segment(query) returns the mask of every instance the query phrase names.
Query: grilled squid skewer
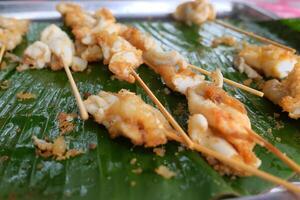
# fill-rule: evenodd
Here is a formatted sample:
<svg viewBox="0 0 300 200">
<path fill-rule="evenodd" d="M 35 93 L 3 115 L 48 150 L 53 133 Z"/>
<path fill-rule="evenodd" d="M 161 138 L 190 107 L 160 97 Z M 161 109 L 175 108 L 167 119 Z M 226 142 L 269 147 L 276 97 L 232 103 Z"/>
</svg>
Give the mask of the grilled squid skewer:
<svg viewBox="0 0 300 200">
<path fill-rule="evenodd" d="M 257 71 L 264 74 L 267 77 L 279 78 L 280 79 L 285 78 L 293 69 L 297 61 L 296 55 L 290 51 L 271 45 L 267 45 L 259 46 L 255 45 L 245 44 L 240 52 L 239 51 L 238 57 L 244 59 L 245 63 Z"/>
<path fill-rule="evenodd" d="M 280 81 L 276 79 L 271 80 L 267 81 L 264 85 L 263 90 L 265 93 L 267 98 L 271 100 L 273 103 L 277 104 L 282 107 L 282 109 L 286 112 L 288 112 L 290 118 L 296 119 L 300 119 L 300 63 L 298 62 L 295 66 L 294 68 L 284 80 Z"/>
<path fill-rule="evenodd" d="M 117 93 L 106 92 L 102 91 L 97 95 L 90 95 L 87 100 L 83 101 L 87 110 L 94 118 L 97 123 L 102 124 L 107 128 L 112 138 L 119 136 L 123 136 L 129 138 L 134 145 L 143 145 L 146 147 L 153 147 L 167 143 L 167 133 L 176 133 L 171 127 L 168 122 L 160 112 L 155 108 L 147 104 L 137 95 L 126 90 L 122 90 Z"/>
<path fill-rule="evenodd" d="M 194 72 L 188 68 L 188 64 L 184 57 L 175 51 L 164 51 L 161 47 L 151 36 L 144 33 L 133 27 L 128 27 L 121 35 L 127 40 L 134 46 L 143 51 L 143 58 L 145 63 L 157 73 L 161 75 L 163 79 L 167 86 L 174 90 L 183 94 L 186 94 L 187 88 L 197 85 L 204 80 L 204 76 L 198 74 Z"/>
<path fill-rule="evenodd" d="M 63 69 L 65 65 L 66 66 L 71 67 L 73 71 L 83 71 L 87 66 L 87 62 L 80 58 L 75 56 L 74 45 L 68 35 L 57 26 L 53 24 L 47 27 L 42 31 L 41 36 L 41 40 L 35 42 L 27 47 L 24 52 L 23 59 L 23 63 L 18 68 L 19 71 L 25 70 L 30 68 L 33 69 L 41 69 L 50 66 L 54 71 Z"/>
</svg>

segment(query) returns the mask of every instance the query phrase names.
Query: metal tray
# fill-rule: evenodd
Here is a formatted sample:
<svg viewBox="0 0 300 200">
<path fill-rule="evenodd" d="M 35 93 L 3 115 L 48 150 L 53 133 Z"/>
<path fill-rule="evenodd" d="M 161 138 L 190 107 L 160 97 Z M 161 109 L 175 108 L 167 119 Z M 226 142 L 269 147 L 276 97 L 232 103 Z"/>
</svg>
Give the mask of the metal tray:
<svg viewBox="0 0 300 200">
<path fill-rule="evenodd" d="M 104 1 L 80 1 L 76 2 L 89 11 L 93 11 L 100 7 L 106 7 L 112 10 L 112 11 L 117 18 L 122 20 L 131 19 L 148 19 L 146 18 L 156 19 L 171 20 L 170 15 L 180 3 L 184 2 L 183 0 L 165 1 L 111 1 L 108 0 Z M 13 17 L 23 19 L 29 19 L 35 21 L 57 21 L 61 20 L 61 16 L 55 9 L 55 7 L 58 2 L 44 1 L 33 2 L 23 1 L 0 1 L 0 12 L 2 16 Z M 279 18 L 274 14 L 259 8 L 254 5 L 247 3 L 242 3 L 231 0 L 222 1 L 220 0 L 212 0 L 212 2 L 216 8 L 218 13 L 218 18 L 228 18 L 239 19 L 241 16 L 250 19 L 259 21 L 277 19 Z M 287 200 L 297 199 L 293 195 L 285 191 L 278 187 L 259 195 L 230 199 L 233 200 L 279 200 L 283 199 Z M 300 182 L 296 184 L 300 186 Z"/>
</svg>

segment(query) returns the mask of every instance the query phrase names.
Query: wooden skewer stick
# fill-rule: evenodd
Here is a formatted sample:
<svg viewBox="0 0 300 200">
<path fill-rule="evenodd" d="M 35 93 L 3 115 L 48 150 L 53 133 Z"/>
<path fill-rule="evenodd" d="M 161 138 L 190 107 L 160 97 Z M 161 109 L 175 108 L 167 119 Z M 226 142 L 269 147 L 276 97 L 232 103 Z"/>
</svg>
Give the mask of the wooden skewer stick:
<svg viewBox="0 0 300 200">
<path fill-rule="evenodd" d="M 74 95 L 76 100 L 77 105 L 79 109 L 80 115 L 82 120 L 87 120 L 89 117 L 88 113 L 84 105 L 78 89 L 76 84 L 74 80 L 70 70 L 68 66 L 64 66 L 65 71 L 67 75 L 69 81 Z"/>
<path fill-rule="evenodd" d="M 0 63 L 1 65 L 2 61 L 6 48 L 6 46 L 4 45 L 2 45 L 0 51 Z"/>
<path fill-rule="evenodd" d="M 254 89 L 239 83 L 238 83 L 226 78 L 223 79 L 225 83 L 229 83 L 228 84 L 241 89 L 246 91 L 252 94 L 256 95 L 260 97 L 263 97 L 264 95 L 264 93 L 260 91 Z M 208 71 L 199 67 L 193 65 L 189 65 L 189 67 L 200 72 L 200 73 L 204 74 L 208 76 L 211 76 L 211 72 Z"/>
<path fill-rule="evenodd" d="M 300 174 L 300 166 L 291 159 L 286 155 L 283 153 L 277 148 L 269 142 L 267 141 L 259 135 L 252 130 L 250 129 L 248 130 L 255 141 L 259 144 L 260 144 L 265 147 L 271 152 L 281 159 L 281 160 L 294 170 L 296 172 Z"/>
<path fill-rule="evenodd" d="M 241 33 L 245 35 L 247 35 L 260 41 L 266 43 L 273 44 L 271 45 L 277 46 L 281 48 L 285 49 L 294 53 L 296 52 L 296 50 L 292 48 L 279 43 L 269 39 L 255 34 L 251 32 L 248 32 L 244 30 L 240 29 L 229 24 L 218 20 L 215 20 L 214 22 L 222 26 L 233 30 L 237 32 Z"/>
<path fill-rule="evenodd" d="M 196 150 L 208 156 L 213 157 L 230 166 L 235 169 L 239 169 L 251 174 L 255 175 L 263 179 L 282 186 L 292 192 L 296 193 L 300 193 L 300 188 L 284 180 L 265 172 L 255 168 L 247 165 L 239 161 L 226 157 L 223 155 L 193 142 L 184 131 L 176 121 L 169 113 L 152 92 L 144 82 L 135 71 L 131 69 L 132 74 L 146 92 L 154 103 L 158 106 L 159 110 L 163 113 L 166 118 L 171 124 L 180 134 L 180 136 L 172 133 L 168 133 L 168 137 L 183 144 L 187 144 L 189 149 Z"/>
<path fill-rule="evenodd" d="M 160 102 L 148 87 L 135 71 L 131 68 L 131 72 L 132 74 L 139 83 L 149 96 L 153 102 L 157 105 L 159 109 L 167 119 L 170 123 L 181 135 L 184 140 L 185 144 L 190 148 L 193 149 L 193 143 L 186 133 L 184 131 L 172 116 Z"/>
<path fill-rule="evenodd" d="M 299 194 L 300 192 L 300 188 L 282 179 L 268 173 L 245 164 L 237 160 L 232 159 L 225 156 L 221 154 L 202 146 L 196 143 L 194 143 L 194 149 L 204 154 L 204 155 L 213 157 L 226 164 L 236 169 L 242 170 L 256 176 L 273 183 L 277 185 L 280 185 L 284 187 L 288 190 L 295 193 L 295 194 Z M 181 143 L 183 142 L 182 138 L 175 134 L 169 133 L 168 132 L 168 136 L 172 139 Z"/>
</svg>

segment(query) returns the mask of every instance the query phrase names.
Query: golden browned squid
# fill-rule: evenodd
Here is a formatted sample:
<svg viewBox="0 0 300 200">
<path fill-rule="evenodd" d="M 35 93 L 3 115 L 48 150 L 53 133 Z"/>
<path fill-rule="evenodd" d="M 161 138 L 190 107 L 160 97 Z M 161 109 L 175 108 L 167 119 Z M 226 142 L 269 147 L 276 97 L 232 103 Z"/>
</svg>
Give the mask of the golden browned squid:
<svg viewBox="0 0 300 200">
<path fill-rule="evenodd" d="M 210 0 L 196 0 L 187 2 L 181 4 L 177 7 L 175 13 L 174 11 L 173 16 L 177 21 L 182 21 L 187 24 L 190 25 L 194 24 L 199 25 L 203 23 L 208 20 L 214 20 L 216 17 L 216 12 L 213 6 L 209 1 Z"/>
<path fill-rule="evenodd" d="M 203 76 L 195 73 L 188 68 L 188 64 L 186 60 L 179 53 L 175 51 L 164 51 L 158 43 L 150 36 L 142 32 L 137 29 L 132 27 L 128 27 L 121 35 L 127 40 L 134 46 L 143 51 L 143 58 L 145 63 L 157 73 L 161 75 L 163 79 L 167 86 L 174 90 L 183 94 L 185 94 L 188 87 L 194 86 L 198 84 L 204 80 Z"/>
<path fill-rule="evenodd" d="M 110 10 L 105 8 L 101 8 L 94 13 L 93 14 L 88 12 L 83 9 L 78 5 L 70 3 L 61 3 L 57 5 L 57 10 L 61 13 L 64 18 L 66 25 L 70 27 L 75 37 L 76 54 L 85 60 L 89 62 L 98 61 L 102 59 L 102 52 L 100 47 L 97 41 L 97 36 L 100 32 L 105 31 L 112 33 L 117 33 L 121 31 L 124 26 L 120 24 L 116 23 L 116 21 Z"/>
<path fill-rule="evenodd" d="M 189 133 L 192 139 L 203 145 L 213 149 L 218 152 L 222 153 L 227 156 L 236 158 L 241 160 L 247 164 L 257 168 L 261 162 L 256 156 L 253 150 L 255 143 L 251 138 L 249 130 L 251 130 L 251 126 L 250 121 L 247 115 L 247 112 L 243 104 L 236 99 L 228 95 L 225 91 L 211 83 L 207 82 L 204 82 L 193 88 L 189 88 L 187 94 L 189 109 L 191 116 L 189 122 Z"/>
<path fill-rule="evenodd" d="M 143 62 L 142 55 L 142 51 L 137 49 L 133 46 L 127 41 L 123 38 L 117 35 L 116 33 L 112 34 L 105 31 L 99 34 L 98 41 L 102 49 L 104 60 L 104 64 L 108 64 L 109 69 L 115 74 L 118 79 L 127 81 L 133 83 L 135 80 L 130 71 L 139 67 Z"/>
<path fill-rule="evenodd" d="M 13 50 L 17 45 L 21 43 L 23 35 L 27 32 L 30 22 L 27 20 L 20 20 L 12 18 L 8 18 L 0 16 L 0 48 L 3 44 L 5 46 L 7 50 Z"/>
<path fill-rule="evenodd" d="M 114 93 L 102 91 L 97 95 L 90 95 L 87 100 L 84 101 L 85 106 L 89 113 L 94 117 L 95 121 L 105 126 L 108 130 L 112 138 L 114 138 L 121 135 L 130 139 L 133 144 L 138 145 L 143 145 L 146 147 L 153 147 L 167 143 L 167 136 L 169 132 L 176 133 L 171 127 L 168 122 L 160 112 L 160 111 L 144 102 L 140 97 L 133 93 L 126 90 L 120 90 L 118 93 Z"/>
<path fill-rule="evenodd" d="M 239 59 L 243 59 L 244 63 L 252 68 L 257 71 L 264 74 L 267 77 L 279 78 L 280 79 L 286 77 L 293 69 L 297 61 L 297 57 L 293 52 L 277 47 L 273 45 L 263 45 L 261 46 L 248 44 L 244 44 L 238 55 Z M 248 77 L 251 78 L 253 77 Z"/>
<path fill-rule="evenodd" d="M 289 113 L 289 117 L 293 118 L 294 119 L 299 119 L 300 117 L 300 64 L 298 61 L 294 68 L 288 75 L 285 80 L 280 81 L 276 79 L 271 80 L 267 81 L 264 85 L 263 90 L 267 98 L 271 100 L 272 102 L 281 106 L 284 111 Z"/>
</svg>

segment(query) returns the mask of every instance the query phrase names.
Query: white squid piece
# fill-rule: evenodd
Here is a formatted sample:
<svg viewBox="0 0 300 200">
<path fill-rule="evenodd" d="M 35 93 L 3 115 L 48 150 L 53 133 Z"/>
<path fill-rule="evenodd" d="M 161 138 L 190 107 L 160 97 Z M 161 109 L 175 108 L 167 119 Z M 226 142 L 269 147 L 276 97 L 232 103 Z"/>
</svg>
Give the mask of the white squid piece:
<svg viewBox="0 0 300 200">
<path fill-rule="evenodd" d="M 300 63 L 298 62 L 295 66 L 294 68 L 284 80 L 280 81 L 275 79 L 267 81 L 264 85 L 263 90 L 264 93 L 266 97 L 272 101 L 273 103 L 277 104 L 282 107 L 282 109 L 286 112 L 288 112 L 290 118 L 296 119 L 300 119 Z"/>
<path fill-rule="evenodd" d="M 181 4 L 177 7 L 175 13 L 174 11 L 173 16 L 177 21 L 182 21 L 188 25 L 197 24 L 195 25 L 200 25 L 206 21 L 209 20 L 214 20 L 216 17 L 216 12 L 212 4 L 210 4 L 208 0 L 194 0 L 196 1 L 191 1 Z"/>
<path fill-rule="evenodd" d="M 297 61 L 296 55 L 291 52 L 275 46 L 271 45 L 258 46 L 256 45 L 245 44 L 242 49 L 239 53 L 239 57 L 244 59 L 245 63 L 257 71 L 263 73 L 267 77 L 279 78 L 280 79 L 285 78 L 293 69 Z"/>
<path fill-rule="evenodd" d="M 104 58 L 104 64 L 108 64 L 109 70 L 115 74 L 118 79 L 127 81 L 133 83 L 135 79 L 131 73 L 131 69 L 135 69 L 139 67 L 143 62 L 142 55 L 142 51 L 137 49 L 124 39 L 116 34 L 111 34 L 104 31 L 98 38 L 99 45 L 101 46 Z"/>
</svg>

